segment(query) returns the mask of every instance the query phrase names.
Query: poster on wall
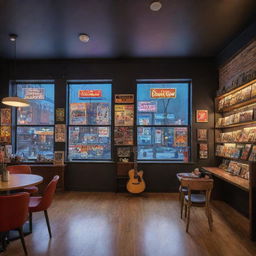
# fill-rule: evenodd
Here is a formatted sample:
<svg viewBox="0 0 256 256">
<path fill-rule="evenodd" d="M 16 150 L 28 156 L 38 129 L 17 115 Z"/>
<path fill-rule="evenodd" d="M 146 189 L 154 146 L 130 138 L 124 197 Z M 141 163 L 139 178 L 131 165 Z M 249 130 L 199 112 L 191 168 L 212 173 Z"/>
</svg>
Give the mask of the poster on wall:
<svg viewBox="0 0 256 256">
<path fill-rule="evenodd" d="M 87 118 L 86 103 L 71 103 L 70 106 L 70 124 L 73 125 L 86 125 L 87 123 Z"/>
<path fill-rule="evenodd" d="M 65 142 L 66 132 L 66 125 L 64 124 L 56 124 L 55 127 L 55 142 Z"/>
<path fill-rule="evenodd" d="M 114 132 L 114 141 L 115 145 L 133 145 L 133 127 L 115 127 Z"/>
<path fill-rule="evenodd" d="M 10 145 L 11 141 L 11 126 L 1 126 L 0 129 L 0 142 L 7 143 L 9 143 Z"/>
<path fill-rule="evenodd" d="M 129 158 L 131 154 L 131 148 L 129 147 L 118 147 L 117 150 L 117 156 L 120 158 L 126 157 L 124 158 Z"/>
<path fill-rule="evenodd" d="M 64 165 L 64 151 L 55 151 L 54 154 L 54 159 L 53 164 L 56 165 Z"/>
<path fill-rule="evenodd" d="M 206 143 L 200 143 L 199 146 L 199 159 L 207 159 L 208 157 L 208 144 Z"/>
<path fill-rule="evenodd" d="M 110 108 L 109 103 L 97 103 L 96 112 L 96 124 L 101 125 L 108 125 L 110 122 Z"/>
<path fill-rule="evenodd" d="M 133 126 L 134 120 L 134 105 L 115 105 L 115 126 Z"/>
<path fill-rule="evenodd" d="M 196 122 L 208 122 L 208 110 L 197 110 L 196 113 Z"/>
<path fill-rule="evenodd" d="M 197 140 L 200 141 L 207 141 L 208 139 L 208 133 L 207 129 L 197 129 Z"/>
<path fill-rule="evenodd" d="M 59 122 L 64 122 L 65 120 L 65 109 L 63 108 L 56 108 L 56 121 Z"/>
<path fill-rule="evenodd" d="M 185 127 L 176 127 L 178 128 L 174 128 L 174 146 L 177 147 L 186 147 L 187 145 L 188 137 L 187 132 L 187 128 Z"/>
<path fill-rule="evenodd" d="M 11 125 L 11 109 L 9 108 L 2 108 L 0 113 L 1 125 Z"/>
<path fill-rule="evenodd" d="M 115 94 L 115 103 L 134 103 L 134 94 Z"/>
</svg>

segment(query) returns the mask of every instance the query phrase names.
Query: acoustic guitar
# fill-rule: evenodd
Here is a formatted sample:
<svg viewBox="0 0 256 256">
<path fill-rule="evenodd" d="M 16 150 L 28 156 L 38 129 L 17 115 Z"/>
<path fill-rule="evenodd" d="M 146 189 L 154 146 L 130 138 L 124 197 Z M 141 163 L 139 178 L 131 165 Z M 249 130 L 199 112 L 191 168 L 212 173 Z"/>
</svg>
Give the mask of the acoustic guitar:
<svg viewBox="0 0 256 256">
<path fill-rule="evenodd" d="M 129 176 L 129 180 L 127 183 L 127 189 L 130 193 L 137 194 L 142 193 L 145 189 L 146 186 L 144 181 L 143 178 L 143 172 L 142 170 L 138 171 L 137 168 L 136 152 L 135 147 L 133 151 L 134 155 L 134 168 L 130 170 L 129 170 L 128 174 Z"/>
</svg>

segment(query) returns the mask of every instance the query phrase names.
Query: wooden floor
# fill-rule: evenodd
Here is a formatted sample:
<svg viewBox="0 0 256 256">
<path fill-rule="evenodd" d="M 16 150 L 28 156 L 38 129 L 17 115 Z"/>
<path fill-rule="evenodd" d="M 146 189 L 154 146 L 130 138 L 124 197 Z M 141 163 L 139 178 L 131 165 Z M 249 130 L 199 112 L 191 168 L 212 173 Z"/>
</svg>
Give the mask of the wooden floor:
<svg viewBox="0 0 256 256">
<path fill-rule="evenodd" d="M 35 256 L 47 255 L 56 256 L 179 256 L 243 256 L 256 255 L 256 244 L 249 241 L 246 234 L 247 220 L 239 215 L 222 202 L 213 202 L 213 213 L 214 223 L 213 232 L 209 231 L 206 217 L 202 208 L 193 208 L 191 214 L 191 222 L 189 234 L 185 233 L 185 221 L 180 219 L 178 194 L 148 193 L 141 196 L 132 196 L 128 194 L 76 192 L 67 192 L 56 195 L 55 200 L 49 211 L 49 215 L 52 227 L 53 239 L 49 239 L 43 213 L 34 214 L 34 228 L 33 233 L 25 238 L 29 254 Z M 11 242 L 3 256 L 16 256 L 23 255 L 21 244 L 18 240 Z"/>
</svg>

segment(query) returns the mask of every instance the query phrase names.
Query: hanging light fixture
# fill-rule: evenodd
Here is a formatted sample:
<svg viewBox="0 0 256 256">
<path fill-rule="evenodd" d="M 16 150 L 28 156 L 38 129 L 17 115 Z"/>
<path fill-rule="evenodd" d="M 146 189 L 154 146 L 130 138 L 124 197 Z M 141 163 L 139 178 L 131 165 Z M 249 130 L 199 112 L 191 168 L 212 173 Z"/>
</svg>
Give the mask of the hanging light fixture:
<svg viewBox="0 0 256 256">
<path fill-rule="evenodd" d="M 30 103 L 26 100 L 16 96 L 17 97 L 6 97 L 2 99 L 2 103 L 9 106 L 18 107 L 26 107 L 30 105 Z M 10 41 L 15 43 L 14 47 L 15 51 L 14 57 L 15 61 L 14 74 L 14 80 L 15 82 L 16 74 L 16 43 L 17 35 L 15 34 L 10 34 L 9 37 Z"/>
</svg>

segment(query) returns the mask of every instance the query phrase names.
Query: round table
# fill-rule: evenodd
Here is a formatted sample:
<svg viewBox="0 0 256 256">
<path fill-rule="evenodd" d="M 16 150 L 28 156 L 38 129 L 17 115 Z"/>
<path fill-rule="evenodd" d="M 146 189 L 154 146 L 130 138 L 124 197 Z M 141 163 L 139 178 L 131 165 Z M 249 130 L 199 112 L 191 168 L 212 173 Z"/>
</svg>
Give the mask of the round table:
<svg viewBox="0 0 256 256">
<path fill-rule="evenodd" d="M 8 191 L 21 189 L 25 187 L 30 186 L 37 185 L 43 182 L 43 177 L 39 176 L 40 175 L 28 174 L 10 174 L 9 176 L 9 180 L 6 182 L 4 182 L 0 180 L 0 191 Z"/>
</svg>

